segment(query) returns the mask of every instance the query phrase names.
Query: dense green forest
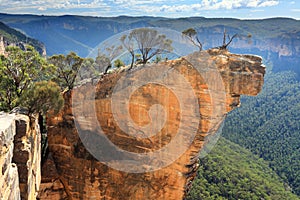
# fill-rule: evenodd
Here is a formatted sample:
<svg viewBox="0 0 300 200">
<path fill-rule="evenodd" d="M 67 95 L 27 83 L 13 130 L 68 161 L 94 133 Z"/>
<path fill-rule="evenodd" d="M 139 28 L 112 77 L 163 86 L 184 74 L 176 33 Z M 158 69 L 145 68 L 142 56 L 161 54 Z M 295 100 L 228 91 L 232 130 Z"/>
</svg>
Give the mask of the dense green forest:
<svg viewBox="0 0 300 200">
<path fill-rule="evenodd" d="M 192 189 L 189 194 L 186 200 L 219 199 L 232 199 L 255 200 L 266 199 L 275 200 L 290 199 L 288 200 L 298 199 L 298 197 L 291 192 L 289 187 L 281 180 L 275 172 L 268 167 L 268 163 L 262 159 L 236 144 L 221 137 L 217 144 L 210 154 L 201 160 L 196 180 L 194 181 Z"/>
<path fill-rule="evenodd" d="M 300 132 L 300 84 L 297 80 L 297 76 L 293 72 L 285 71 L 287 72 L 273 73 L 269 72 L 265 78 L 264 90 L 256 97 L 243 97 L 241 107 L 235 110 L 228 115 L 223 131 L 223 136 L 231 141 L 241 145 L 265 160 L 269 161 L 269 165 L 284 181 L 288 183 L 296 194 L 300 195 L 300 140 L 299 136 Z"/>
</svg>

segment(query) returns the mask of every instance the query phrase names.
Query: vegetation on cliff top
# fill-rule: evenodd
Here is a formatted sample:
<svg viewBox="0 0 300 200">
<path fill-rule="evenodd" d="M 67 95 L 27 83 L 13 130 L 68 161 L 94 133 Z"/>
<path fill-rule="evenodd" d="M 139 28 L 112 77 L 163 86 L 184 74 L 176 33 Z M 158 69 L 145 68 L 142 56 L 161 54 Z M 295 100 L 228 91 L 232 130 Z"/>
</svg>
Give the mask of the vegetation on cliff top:
<svg viewBox="0 0 300 200">
<path fill-rule="evenodd" d="M 0 110 L 9 111 L 17 106 L 21 106 L 27 108 L 28 114 L 38 113 L 44 111 L 44 115 L 46 107 L 50 110 L 60 104 L 61 108 L 62 97 L 60 95 L 60 89 L 57 84 L 51 83 L 52 88 L 47 87 L 47 83 L 40 81 L 46 81 L 54 70 L 51 66 L 49 66 L 45 59 L 41 57 L 39 53 L 31 46 L 25 46 L 25 50 L 23 50 L 19 47 L 13 46 L 6 47 L 6 55 L 0 55 Z M 33 98 L 39 103 L 41 99 L 41 105 L 37 106 L 33 106 Z M 49 98 L 49 94 L 54 95 Z M 42 108 L 44 109 L 37 109 Z"/>
</svg>

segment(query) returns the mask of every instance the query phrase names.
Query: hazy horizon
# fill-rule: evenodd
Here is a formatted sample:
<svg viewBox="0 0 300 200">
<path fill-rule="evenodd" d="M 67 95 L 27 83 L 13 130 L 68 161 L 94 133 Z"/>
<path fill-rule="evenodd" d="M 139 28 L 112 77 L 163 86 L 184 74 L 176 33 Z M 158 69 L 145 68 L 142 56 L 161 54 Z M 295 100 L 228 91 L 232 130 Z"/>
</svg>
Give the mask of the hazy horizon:
<svg viewBox="0 0 300 200">
<path fill-rule="evenodd" d="M 141 15 L 127 15 L 107 16 L 95 16 L 82 14 L 40 14 L 20 13 L 6 13 L 0 12 L 0 14 L 11 15 L 26 15 L 39 16 L 52 17 L 71 16 L 89 17 L 102 18 L 110 18 L 127 17 L 140 18 L 144 17 L 161 18 L 171 19 L 190 18 L 197 18 L 216 19 L 227 19 L 246 20 L 261 20 L 279 18 L 296 20 L 299 21 L 300 19 L 299 17 L 299 19 L 291 17 L 279 16 L 268 17 L 262 18 L 248 18 L 228 17 L 217 17 L 197 16 L 193 16 L 183 17 L 185 16 L 179 17 L 181 16 L 175 17 L 161 16 Z"/>
</svg>

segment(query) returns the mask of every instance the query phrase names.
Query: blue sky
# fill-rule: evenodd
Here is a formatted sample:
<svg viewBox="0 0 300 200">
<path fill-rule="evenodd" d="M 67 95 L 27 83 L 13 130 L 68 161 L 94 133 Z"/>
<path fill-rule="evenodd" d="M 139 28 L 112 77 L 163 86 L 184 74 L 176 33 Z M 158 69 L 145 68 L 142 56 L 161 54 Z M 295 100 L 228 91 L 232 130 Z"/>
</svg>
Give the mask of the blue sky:
<svg viewBox="0 0 300 200">
<path fill-rule="evenodd" d="M 121 15 L 140 16 L 146 16 L 181 17 L 199 16 L 210 17 L 229 17 L 245 19 L 256 19 L 274 17 L 289 17 L 297 19 L 300 19 L 300 0 L 0 0 L 0 13 L 29 14 L 60 15 L 69 14 L 99 16 L 117 16 Z"/>
</svg>

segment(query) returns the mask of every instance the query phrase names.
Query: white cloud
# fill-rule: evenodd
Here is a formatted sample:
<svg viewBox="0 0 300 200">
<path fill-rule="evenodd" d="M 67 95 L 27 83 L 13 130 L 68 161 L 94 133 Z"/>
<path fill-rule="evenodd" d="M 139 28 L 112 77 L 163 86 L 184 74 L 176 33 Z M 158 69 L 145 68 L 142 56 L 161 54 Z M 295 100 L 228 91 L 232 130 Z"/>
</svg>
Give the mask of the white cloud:
<svg viewBox="0 0 300 200">
<path fill-rule="evenodd" d="M 186 5 L 172 6 L 164 5 L 160 7 L 160 11 L 165 12 L 183 12 L 196 11 L 201 9 L 201 5 L 199 4 L 194 4 L 190 5 Z M 155 11 L 155 9 L 153 8 L 150 10 Z"/>
<path fill-rule="evenodd" d="M 279 4 L 279 0 L 237 0 L 233 1 L 225 0 L 201 0 L 203 1 L 199 3 L 189 4 L 180 4 L 170 5 L 170 3 L 166 4 L 166 3 L 158 7 L 159 6 L 155 6 L 143 7 L 147 10 L 145 11 L 150 13 L 156 10 L 157 11 L 158 10 L 162 12 L 183 12 L 181 13 L 188 12 L 202 11 L 209 10 L 228 10 L 244 8 L 257 8 L 274 6 Z"/>
<path fill-rule="evenodd" d="M 259 4 L 259 7 L 269 7 L 274 6 L 279 4 L 279 2 L 275 0 L 271 0 L 273 1 L 269 1 L 261 2 L 263 3 Z"/>
<path fill-rule="evenodd" d="M 110 2 L 117 5 L 129 5 L 133 6 L 142 5 L 146 5 L 150 4 L 151 5 L 161 3 L 165 3 L 168 1 L 164 0 L 109 0 L 109 2 Z"/>
<path fill-rule="evenodd" d="M 260 8 L 274 6 L 279 4 L 279 0 L 0 0 L 1 7 L 0 8 L 0 12 L 21 13 L 27 12 L 28 13 L 46 13 L 50 11 L 55 13 L 74 12 L 74 9 L 81 10 L 80 13 L 73 13 L 76 14 L 81 14 L 84 8 L 86 13 L 104 13 L 110 16 L 122 14 L 129 15 L 159 15 L 168 16 L 176 13 L 179 15 L 180 13 L 192 15 L 194 13 L 200 13 L 204 11 L 219 10 L 221 11 L 228 10 L 246 8 Z"/>
<path fill-rule="evenodd" d="M 239 8 L 243 6 L 243 0 L 229 1 L 222 0 L 222 1 L 216 3 L 206 8 L 204 6 L 204 9 L 211 9 L 215 10 L 222 9 L 230 9 Z"/>
<path fill-rule="evenodd" d="M 45 7 L 39 7 L 38 10 L 40 11 L 44 11 L 48 9 Z"/>
<path fill-rule="evenodd" d="M 265 10 L 260 9 L 254 9 L 256 10 L 251 10 L 249 11 L 253 13 L 260 12 L 264 12 Z"/>
<path fill-rule="evenodd" d="M 214 10 L 221 9 L 226 9 L 231 10 L 229 9 L 244 8 L 250 8 L 265 7 L 274 6 L 280 3 L 279 2 L 278 0 L 237 0 L 233 1 L 225 0 L 215 0 L 213 1 L 205 0 L 203 5 L 203 9 L 216 9 Z M 207 3 L 210 2 L 209 4 Z"/>
<path fill-rule="evenodd" d="M 246 7 L 253 8 L 258 7 L 258 6 L 260 2 L 260 0 L 252 0 L 254 1 L 249 1 L 246 6 Z"/>
<path fill-rule="evenodd" d="M 35 8 L 39 5 L 40 10 L 45 10 L 45 8 L 61 9 L 80 8 L 84 8 L 101 7 L 105 5 L 106 5 L 103 1 L 103 0 L 57 0 L 40 0 L 36 1 L 26 0 L 21 1 L 17 0 L 17 1 L 6 0 L 2 0 L 1 3 L 2 4 L 6 6 L 3 6 L 9 8 L 13 8 L 13 5 L 17 5 L 18 9 L 24 8 L 28 8 L 30 7 Z"/>
</svg>

